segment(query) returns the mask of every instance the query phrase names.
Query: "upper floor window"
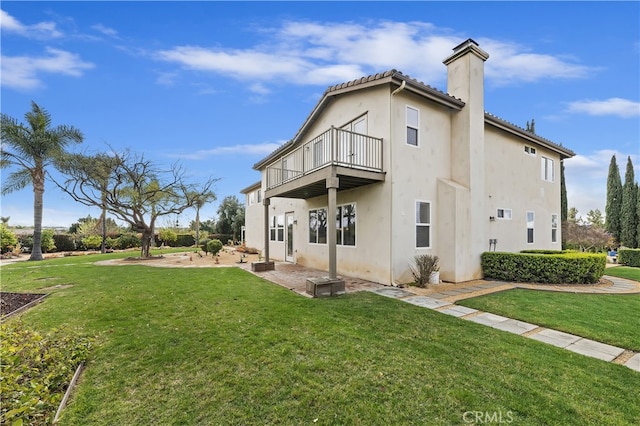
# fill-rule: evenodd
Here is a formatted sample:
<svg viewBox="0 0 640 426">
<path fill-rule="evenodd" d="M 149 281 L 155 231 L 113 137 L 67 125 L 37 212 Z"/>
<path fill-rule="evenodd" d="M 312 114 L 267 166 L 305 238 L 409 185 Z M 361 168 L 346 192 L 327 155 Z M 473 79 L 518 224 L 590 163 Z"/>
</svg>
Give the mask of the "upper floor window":
<svg viewBox="0 0 640 426">
<path fill-rule="evenodd" d="M 525 153 L 535 156 L 536 154 L 536 148 L 528 146 L 525 146 L 524 149 Z"/>
<path fill-rule="evenodd" d="M 407 134 L 406 138 L 406 142 L 408 145 L 417 146 L 419 145 L 418 131 L 419 127 L 419 110 L 408 106 L 406 108 L 406 130 Z"/>
<path fill-rule="evenodd" d="M 255 197 L 254 192 L 250 192 L 248 195 L 249 200 L 248 203 L 250 206 L 254 204 L 255 200 Z"/>
<path fill-rule="evenodd" d="M 430 210 L 430 203 L 428 202 L 416 201 L 416 248 L 430 248 L 430 229 L 431 225 Z"/>
<path fill-rule="evenodd" d="M 546 157 L 542 157 L 541 164 L 541 170 L 542 180 L 550 182 L 554 182 L 554 160 Z"/>
<path fill-rule="evenodd" d="M 259 203 L 263 202 L 262 201 L 261 189 L 260 189 L 258 190 L 257 191 L 257 202 Z"/>
</svg>

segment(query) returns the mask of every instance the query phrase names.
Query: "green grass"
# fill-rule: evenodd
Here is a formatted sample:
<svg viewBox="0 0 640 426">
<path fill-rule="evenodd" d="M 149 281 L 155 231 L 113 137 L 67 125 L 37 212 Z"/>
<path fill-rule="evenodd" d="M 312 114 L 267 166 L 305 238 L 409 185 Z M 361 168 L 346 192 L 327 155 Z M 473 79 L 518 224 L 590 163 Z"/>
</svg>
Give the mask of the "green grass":
<svg viewBox="0 0 640 426">
<path fill-rule="evenodd" d="M 505 316 L 573 334 L 590 339 L 640 352 L 640 335 L 638 321 L 640 310 L 640 294 L 583 294 L 550 292 L 520 289 L 515 289 L 456 302 L 461 305 Z"/>
<path fill-rule="evenodd" d="M 608 275 L 621 278 L 624 278 L 640 282 L 640 268 L 636 267 L 620 266 L 610 267 L 605 270 L 605 275 Z"/>
<path fill-rule="evenodd" d="M 308 299 L 235 268 L 199 268 L 171 269 L 136 266 L 96 266 L 86 262 L 69 265 L 66 258 L 36 263 L 28 262 L 1 267 L 3 291 L 31 291 L 60 284 L 74 284 L 70 288 L 55 290 L 45 301 L 22 316 L 23 322 L 43 331 L 63 325 L 94 338 L 95 345 L 78 388 L 63 415 L 61 425 L 153 424 L 172 425 L 326 424 L 341 425 L 464 424 L 465 411 L 511 414 L 515 425 L 562 424 L 634 424 L 640 416 L 636 390 L 640 387 L 640 374 L 625 367 L 589 358 L 552 346 L 366 292 L 327 299 Z"/>
</svg>

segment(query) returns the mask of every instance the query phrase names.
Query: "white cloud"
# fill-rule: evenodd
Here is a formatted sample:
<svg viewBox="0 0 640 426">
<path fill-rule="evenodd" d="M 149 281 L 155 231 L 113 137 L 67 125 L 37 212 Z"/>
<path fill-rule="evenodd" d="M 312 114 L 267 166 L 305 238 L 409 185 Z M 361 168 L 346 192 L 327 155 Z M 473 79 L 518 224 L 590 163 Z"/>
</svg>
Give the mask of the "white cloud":
<svg viewBox="0 0 640 426">
<path fill-rule="evenodd" d="M 14 33 L 28 38 L 41 39 L 51 39 L 60 37 L 64 34 L 56 29 L 56 24 L 53 22 L 42 22 L 31 25 L 25 25 L 9 14 L 5 10 L 0 10 L 0 26 L 2 31 L 10 33 Z"/>
<path fill-rule="evenodd" d="M 200 150 L 190 154 L 183 154 L 171 155 L 171 157 L 179 158 L 187 160 L 203 160 L 213 156 L 222 155 L 229 155 L 264 156 L 268 155 L 282 145 L 282 143 L 243 144 L 241 144 L 230 146 L 222 146 L 204 150 Z"/>
<path fill-rule="evenodd" d="M 616 116 L 625 118 L 632 117 L 636 117 L 640 116 L 640 102 L 637 102 L 620 98 L 611 98 L 604 100 L 585 100 L 573 102 L 569 104 L 567 111 L 574 113 L 585 113 L 594 116 Z"/>
<path fill-rule="evenodd" d="M 44 73 L 59 74 L 77 77 L 81 76 L 85 70 L 93 68 L 94 64 L 81 60 L 77 54 L 58 49 L 46 48 L 47 55 L 38 57 L 26 56 L 2 56 L 1 61 L 1 82 L 2 86 L 25 90 L 37 88 L 43 85 L 40 75 Z"/>
<path fill-rule="evenodd" d="M 576 79 L 588 77 L 589 73 L 596 71 L 594 67 L 589 67 L 569 61 L 562 56 L 531 52 L 528 47 L 514 43 L 490 39 L 479 38 L 478 41 L 482 49 L 489 53 L 490 57 L 486 65 L 485 74 L 487 79 L 498 85 L 506 85 L 521 81 L 532 82 L 547 79 Z"/>
<path fill-rule="evenodd" d="M 115 29 L 111 28 L 99 23 L 92 26 L 91 28 L 107 36 L 118 39 L 119 38 L 118 33 Z"/>
<path fill-rule="evenodd" d="M 428 84 L 444 84 L 447 73 L 442 62 L 466 36 L 422 22 L 405 22 L 377 21 L 364 24 L 348 23 L 292 22 L 276 27 L 263 29 L 260 43 L 246 49 L 210 48 L 199 46 L 179 46 L 155 52 L 155 57 L 159 60 L 176 64 L 188 69 L 220 74 L 241 80 L 252 80 L 264 83 L 277 81 L 301 85 L 331 85 L 394 68 Z M 528 47 L 507 41 L 491 39 L 478 39 L 482 48 L 488 51 L 491 56 L 486 68 L 487 80 L 497 85 L 553 79 L 567 79 L 584 78 L 596 69 L 582 65 L 563 56 L 533 52 Z"/>
</svg>

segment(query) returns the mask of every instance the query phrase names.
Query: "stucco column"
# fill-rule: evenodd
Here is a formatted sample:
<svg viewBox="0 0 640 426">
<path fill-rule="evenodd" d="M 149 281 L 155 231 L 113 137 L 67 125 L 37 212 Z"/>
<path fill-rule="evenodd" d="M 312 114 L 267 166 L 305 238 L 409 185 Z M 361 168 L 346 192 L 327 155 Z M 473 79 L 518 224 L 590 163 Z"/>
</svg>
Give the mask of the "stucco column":
<svg viewBox="0 0 640 426">
<path fill-rule="evenodd" d="M 270 240 L 269 237 L 269 214 L 270 198 L 263 198 L 264 214 L 264 239 L 265 249 L 264 247 L 265 262 L 270 262 L 269 253 Z"/>
<path fill-rule="evenodd" d="M 339 186 L 339 179 L 336 177 L 334 172 L 332 177 L 326 179 L 326 186 L 328 190 L 328 210 L 327 214 L 328 228 L 329 267 L 329 278 L 333 280 L 337 279 L 337 260 L 336 239 L 337 225 L 336 227 L 337 190 Z"/>
</svg>

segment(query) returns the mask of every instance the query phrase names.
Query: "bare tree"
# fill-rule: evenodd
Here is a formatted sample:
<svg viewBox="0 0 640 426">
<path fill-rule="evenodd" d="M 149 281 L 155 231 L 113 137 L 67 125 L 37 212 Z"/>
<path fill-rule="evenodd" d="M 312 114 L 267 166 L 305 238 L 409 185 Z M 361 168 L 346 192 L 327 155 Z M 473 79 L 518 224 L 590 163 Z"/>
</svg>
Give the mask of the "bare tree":
<svg viewBox="0 0 640 426">
<path fill-rule="evenodd" d="M 178 164 L 174 164 L 167 170 L 163 170 L 143 156 L 127 151 L 123 153 L 113 152 L 109 155 L 100 154 L 93 156 L 78 154 L 66 156 L 58 168 L 68 176 L 64 183 L 57 183 L 59 187 L 76 201 L 85 205 L 103 208 L 117 218 L 129 224 L 134 231 L 142 233 L 141 257 L 149 257 L 153 231 L 157 219 L 164 216 L 181 214 L 186 209 L 194 207 L 201 199 L 200 195 L 208 193 L 216 180 L 211 178 L 199 186 L 187 182 L 184 169 Z"/>
<path fill-rule="evenodd" d="M 563 232 L 565 235 L 568 246 L 572 246 L 584 252 L 589 251 L 602 251 L 606 247 L 612 244 L 612 236 L 605 231 L 603 227 L 595 226 L 591 224 L 586 224 L 581 221 L 568 221 L 564 223 Z"/>
</svg>

